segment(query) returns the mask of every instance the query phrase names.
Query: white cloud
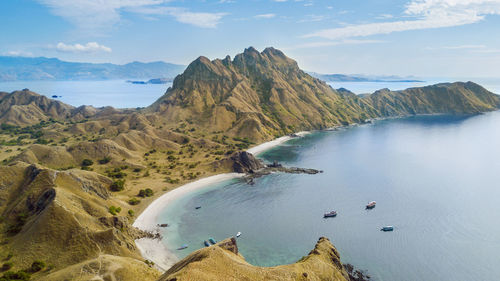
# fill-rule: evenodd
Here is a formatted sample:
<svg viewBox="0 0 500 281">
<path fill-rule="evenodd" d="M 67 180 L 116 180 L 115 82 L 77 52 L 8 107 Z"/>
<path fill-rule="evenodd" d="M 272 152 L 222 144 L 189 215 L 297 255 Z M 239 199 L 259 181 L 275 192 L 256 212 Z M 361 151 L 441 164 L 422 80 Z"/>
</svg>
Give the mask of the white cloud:
<svg viewBox="0 0 500 281">
<path fill-rule="evenodd" d="M 73 45 L 60 42 L 54 48 L 59 51 L 63 52 L 80 53 L 84 53 L 105 52 L 112 52 L 112 49 L 103 45 L 101 45 L 96 42 L 87 42 L 89 43 L 83 45 L 78 43 Z"/>
<path fill-rule="evenodd" d="M 199 27 L 206 28 L 215 28 L 220 22 L 223 16 L 228 15 L 225 13 L 214 13 L 192 12 L 184 8 L 172 7 L 141 7 L 134 10 L 134 12 L 147 15 L 168 15 L 173 17 L 179 22 L 192 25 Z"/>
<path fill-rule="evenodd" d="M 194 25 L 200 27 L 214 28 L 225 14 L 219 13 L 192 12 L 184 8 L 170 7 L 165 6 L 166 3 L 171 2 L 171 0 L 36 0 L 49 7 L 52 12 L 56 15 L 62 17 L 83 30 L 98 32 L 104 29 L 108 29 L 120 21 L 122 12 L 136 13 L 140 13 L 148 15 L 158 15 L 162 14 L 172 16 L 179 22 Z M 149 10 L 151 13 L 144 12 Z"/>
<path fill-rule="evenodd" d="M 295 46 L 288 48 L 283 48 L 286 50 L 304 49 L 311 48 L 316 48 L 333 46 L 344 45 L 351 45 L 368 44 L 383 43 L 386 41 L 378 40 L 370 40 L 350 39 L 343 39 L 345 40 L 333 41 L 323 41 L 306 43 Z"/>
<path fill-rule="evenodd" d="M 395 32 L 426 29 L 450 27 L 476 23 L 483 20 L 486 15 L 500 15 L 500 0 L 414 0 L 408 3 L 404 12 L 408 17 L 415 18 L 411 20 L 373 23 L 354 25 L 339 28 L 325 29 L 303 36 L 304 38 L 317 37 L 335 40 L 345 38 L 360 37 L 381 34 L 387 34 Z"/>
<path fill-rule="evenodd" d="M 433 47 L 428 47 L 425 49 L 432 50 L 437 50 L 442 49 L 449 50 L 453 50 L 472 49 L 484 49 L 487 47 L 484 45 L 459 45 L 455 46 L 451 46 Z"/>
<path fill-rule="evenodd" d="M 33 53 L 29 52 L 21 51 L 9 51 L 4 53 L 3 54 L 3 55 L 8 56 L 17 57 L 21 56 L 22 57 L 33 57 Z"/>
<path fill-rule="evenodd" d="M 254 16 L 255 18 L 262 19 L 268 19 L 276 17 L 276 14 L 272 13 L 267 13 L 269 14 L 262 14 Z"/>
</svg>

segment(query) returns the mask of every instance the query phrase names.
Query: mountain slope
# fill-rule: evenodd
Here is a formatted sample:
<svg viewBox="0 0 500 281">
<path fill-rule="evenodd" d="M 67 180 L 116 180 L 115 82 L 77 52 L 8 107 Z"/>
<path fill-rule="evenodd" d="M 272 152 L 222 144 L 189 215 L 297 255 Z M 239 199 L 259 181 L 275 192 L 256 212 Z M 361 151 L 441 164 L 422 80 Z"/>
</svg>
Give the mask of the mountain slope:
<svg viewBox="0 0 500 281">
<path fill-rule="evenodd" d="M 199 58 L 189 65 L 185 72 L 176 78 L 171 89 L 161 98 L 148 108 L 148 112 L 158 113 L 170 122 L 190 121 L 209 131 L 227 131 L 232 135 L 259 140 L 267 139 L 296 131 L 326 128 L 337 125 L 363 121 L 364 119 L 376 116 L 376 112 L 367 104 L 353 94 L 347 95 L 340 94 L 325 83 L 301 71 L 296 62 L 288 58 L 279 50 L 268 48 L 261 53 L 252 48 L 248 48 L 232 60 L 228 57 L 211 61 L 204 57 Z"/>
<path fill-rule="evenodd" d="M 440 113 L 457 114 L 474 114 L 498 109 L 500 102 L 500 97 L 488 91 L 479 85 L 472 82 L 458 82 L 454 83 L 445 83 L 418 88 L 412 88 L 401 91 L 390 91 L 386 89 L 379 90 L 371 95 L 363 97 L 379 111 L 380 116 L 386 117 L 389 116 Z"/>
<path fill-rule="evenodd" d="M 294 280 L 311 280 L 348 281 L 349 277 L 340 260 L 339 254 L 327 238 L 320 238 L 315 247 L 310 253 L 299 261 L 293 264 L 278 266 L 269 268 L 253 266 L 247 263 L 239 253 L 235 238 L 229 238 L 213 246 L 196 251 L 177 263 L 162 276 L 158 281 L 181 281 L 186 280 L 199 281 L 224 280 L 228 281 L 235 280 L 273 280 L 277 281 Z"/>
<path fill-rule="evenodd" d="M 206 133 L 221 131 L 233 136 L 248 138 L 255 141 L 267 140 L 277 136 L 304 130 L 320 129 L 342 125 L 363 122 L 367 119 L 377 117 L 402 116 L 426 113 L 468 114 L 493 110 L 497 108 L 500 101 L 498 96 L 471 82 L 463 83 L 443 84 L 394 92 L 384 90 L 362 97 L 345 90 L 335 90 L 325 83 L 300 70 L 296 62 L 274 48 L 268 48 L 260 53 L 251 46 L 232 60 L 228 57 L 211 61 L 204 57 L 200 57 L 189 65 L 184 73 L 178 76 L 167 93 L 148 108 L 146 112 L 160 115 L 166 122 L 172 124 L 186 122 Z"/>
<path fill-rule="evenodd" d="M 184 70 L 185 66 L 162 62 L 153 62 L 149 63 L 135 62 L 122 65 L 118 65 L 109 63 L 102 63 L 98 64 L 90 63 L 66 62 L 55 58 L 35 57 L 16 57 L 0 56 L 0 81 L 33 80 L 92 80 L 115 79 L 123 79 L 134 78 L 149 79 L 155 77 L 159 77 L 170 78 L 174 77 Z"/>
</svg>

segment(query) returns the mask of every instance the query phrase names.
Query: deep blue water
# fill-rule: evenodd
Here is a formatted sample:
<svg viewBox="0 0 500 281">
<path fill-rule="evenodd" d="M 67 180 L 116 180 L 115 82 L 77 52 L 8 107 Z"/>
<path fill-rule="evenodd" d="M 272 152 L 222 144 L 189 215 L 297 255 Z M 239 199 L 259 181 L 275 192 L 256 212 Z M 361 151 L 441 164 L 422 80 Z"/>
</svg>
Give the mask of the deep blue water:
<svg viewBox="0 0 500 281">
<path fill-rule="evenodd" d="M 171 84 L 147 84 L 145 85 L 128 83 L 123 80 L 106 80 L 104 81 L 28 81 L 0 82 L 0 91 L 9 92 L 26 88 L 43 95 L 50 97 L 54 95 L 63 96 L 57 99 L 72 106 L 88 105 L 92 105 L 96 107 L 107 106 L 112 106 L 116 108 L 128 108 L 145 107 L 150 105 L 163 95 Z"/>
<path fill-rule="evenodd" d="M 268 266 L 295 262 L 310 251 L 320 236 L 328 236 L 340 252 L 342 260 L 367 271 L 376 280 L 457 280 L 462 281 L 499 280 L 500 270 L 500 111 L 471 117 L 427 116 L 379 121 L 371 125 L 364 125 L 331 132 L 319 132 L 288 142 L 260 156 L 266 161 L 278 160 L 285 165 L 321 169 L 325 173 L 313 175 L 274 174 L 257 179 L 252 186 L 238 180 L 230 181 L 190 195 L 167 207 L 160 216 L 160 223 L 168 223 L 172 226 L 163 230 L 166 245 L 181 257 L 202 246 L 202 242 L 210 237 L 220 240 L 233 235 L 240 230 L 243 234 L 238 242 L 242 255 L 253 265 Z M 323 220 L 323 213 L 334 208 L 340 214 L 335 218 Z M 395 232 L 384 233 L 379 230 L 383 225 L 395 225 Z M 377 200 L 377 207 L 370 211 L 364 209 L 365 204 L 372 200 Z M 183 243 L 189 243 L 189 249 L 182 251 L 173 250 Z M 199 211 L 193 208 L 198 205 L 203 206 Z"/>
</svg>

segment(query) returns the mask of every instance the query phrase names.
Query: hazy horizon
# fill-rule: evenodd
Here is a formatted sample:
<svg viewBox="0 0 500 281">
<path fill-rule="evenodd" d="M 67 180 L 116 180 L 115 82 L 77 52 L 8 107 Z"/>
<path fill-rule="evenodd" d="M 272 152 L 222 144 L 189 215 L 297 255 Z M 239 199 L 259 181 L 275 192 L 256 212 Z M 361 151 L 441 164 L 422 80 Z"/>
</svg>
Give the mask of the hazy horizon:
<svg viewBox="0 0 500 281">
<path fill-rule="evenodd" d="M 250 45 L 260 50 L 271 45 L 298 61 L 301 68 L 320 73 L 359 73 L 375 75 L 470 77 L 491 77 L 500 61 L 500 38 L 488 35 L 499 31 L 500 0 L 398 0 L 394 1 L 268 0 L 239 1 L 235 0 L 187 1 L 165 0 L 114 1 L 80 0 L 8 0 L 0 2 L 0 14 L 5 22 L 13 23 L 0 28 L 2 33 L 0 54 L 7 55 L 56 57 L 62 60 L 122 64 L 133 61 L 162 61 L 186 65 L 201 55 L 214 59 L 237 54 Z"/>
</svg>

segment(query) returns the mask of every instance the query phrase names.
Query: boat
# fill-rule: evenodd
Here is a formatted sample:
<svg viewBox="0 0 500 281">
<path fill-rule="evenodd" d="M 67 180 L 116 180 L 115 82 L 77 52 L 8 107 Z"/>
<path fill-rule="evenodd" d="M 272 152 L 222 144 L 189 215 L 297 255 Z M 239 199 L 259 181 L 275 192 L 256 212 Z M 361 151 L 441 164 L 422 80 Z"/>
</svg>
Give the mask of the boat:
<svg viewBox="0 0 500 281">
<path fill-rule="evenodd" d="M 393 231 L 394 229 L 394 227 L 392 226 L 385 226 L 380 230 L 385 232 L 389 231 Z"/>
<path fill-rule="evenodd" d="M 337 212 L 336 211 L 332 211 L 324 214 L 324 218 L 332 217 L 336 217 L 337 216 Z"/>
<path fill-rule="evenodd" d="M 157 224 L 158 227 L 168 227 L 168 224 L 164 223 L 166 224 Z"/>
<path fill-rule="evenodd" d="M 209 242 L 212 244 L 216 244 L 217 243 L 215 239 L 211 238 L 209 238 Z"/>
<path fill-rule="evenodd" d="M 196 206 L 195 209 L 201 209 L 201 206 Z"/>
<path fill-rule="evenodd" d="M 211 246 L 210 245 L 210 243 L 206 240 L 202 243 L 207 247 Z"/>
<path fill-rule="evenodd" d="M 366 205 L 366 209 L 371 209 L 375 208 L 376 204 L 376 201 L 372 201 L 370 202 Z"/>
<path fill-rule="evenodd" d="M 236 237 L 240 237 L 242 233 L 241 232 L 237 232 Z"/>
<path fill-rule="evenodd" d="M 176 249 L 179 250 L 183 250 L 189 247 L 188 246 L 187 244 L 184 244 L 180 247 Z"/>
</svg>

